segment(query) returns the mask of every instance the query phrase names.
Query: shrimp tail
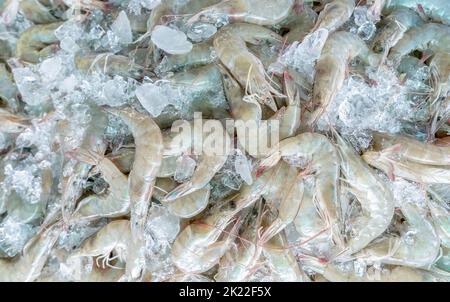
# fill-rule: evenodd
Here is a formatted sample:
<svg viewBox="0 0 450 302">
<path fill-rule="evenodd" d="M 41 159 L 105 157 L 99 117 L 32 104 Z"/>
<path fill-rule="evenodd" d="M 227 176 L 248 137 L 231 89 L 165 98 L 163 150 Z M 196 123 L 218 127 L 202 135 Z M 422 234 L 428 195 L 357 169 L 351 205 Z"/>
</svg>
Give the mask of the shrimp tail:
<svg viewBox="0 0 450 302">
<path fill-rule="evenodd" d="M 173 201 L 180 198 L 192 193 L 192 192 L 196 191 L 196 189 L 192 184 L 191 182 L 187 182 L 185 183 L 180 185 L 167 194 L 163 199 L 164 202 L 168 202 Z"/>
<path fill-rule="evenodd" d="M 281 152 L 279 151 L 277 151 L 275 152 L 266 158 L 261 161 L 258 167 L 256 172 L 256 176 L 257 178 L 261 176 L 267 169 L 272 167 L 278 163 L 281 158 Z"/>
<path fill-rule="evenodd" d="M 101 161 L 102 157 L 98 152 L 88 150 L 80 148 L 78 148 L 71 151 L 69 151 L 65 153 L 66 157 L 77 160 L 78 161 L 92 165 L 97 165 Z"/>
</svg>

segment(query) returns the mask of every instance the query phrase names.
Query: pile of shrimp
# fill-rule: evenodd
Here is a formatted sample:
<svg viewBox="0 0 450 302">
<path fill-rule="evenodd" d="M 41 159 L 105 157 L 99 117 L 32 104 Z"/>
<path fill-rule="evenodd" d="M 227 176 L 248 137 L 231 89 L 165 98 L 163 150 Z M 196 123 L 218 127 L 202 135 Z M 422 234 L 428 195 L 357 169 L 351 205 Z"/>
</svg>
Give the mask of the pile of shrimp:
<svg viewBox="0 0 450 302">
<path fill-rule="evenodd" d="M 0 0 L 0 281 L 175 282 L 179 281 L 364 282 L 450 282 L 450 0 L 160 0 L 156 1 L 58 0 Z M 336 112 L 344 109 L 339 103 L 347 92 L 362 89 L 378 92 L 357 99 L 347 95 L 347 105 L 353 108 L 347 119 L 370 120 L 344 129 Z M 396 130 L 370 126 L 373 112 L 398 122 Z M 203 153 L 210 142 L 222 142 L 220 153 Z M 186 127 L 196 130 L 199 113 L 206 131 L 178 131 Z M 407 106 L 408 114 L 392 111 L 397 106 Z M 276 121 L 275 133 L 264 125 Z M 244 125 L 254 125 L 249 133 Z M 237 127 L 226 127 L 231 120 Z M 277 140 L 266 143 L 275 134 Z"/>
</svg>

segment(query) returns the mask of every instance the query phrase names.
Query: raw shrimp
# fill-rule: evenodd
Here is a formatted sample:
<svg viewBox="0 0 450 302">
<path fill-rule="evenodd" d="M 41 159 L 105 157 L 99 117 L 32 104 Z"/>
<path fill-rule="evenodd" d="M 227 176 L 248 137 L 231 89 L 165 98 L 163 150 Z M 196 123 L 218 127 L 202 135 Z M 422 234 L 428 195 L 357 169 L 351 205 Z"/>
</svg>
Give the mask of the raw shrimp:
<svg viewBox="0 0 450 302">
<path fill-rule="evenodd" d="M 216 34 L 214 41 L 214 47 L 221 62 L 229 71 L 242 87 L 245 87 L 247 92 L 251 95 L 255 95 L 260 103 L 268 105 L 273 111 L 277 111 L 277 107 L 272 95 L 282 96 L 270 83 L 268 76 L 261 61 L 247 49 L 246 42 L 252 44 L 258 44 L 263 40 L 280 43 L 282 38 L 272 31 L 260 26 L 249 24 L 237 23 L 239 24 L 233 24 L 222 29 Z"/>
<path fill-rule="evenodd" d="M 14 82 L 13 78 L 11 74 L 7 69 L 5 64 L 1 63 L 0 64 L 0 101 L 4 101 L 6 102 L 17 97 L 18 93 L 17 87 Z"/>
<path fill-rule="evenodd" d="M 438 103 L 439 98 L 447 96 L 450 90 L 450 52 L 437 52 L 433 57 L 430 65 L 430 69 L 432 77 L 431 84 L 433 88 L 433 94 L 432 98 L 431 105 L 432 106 Z M 439 129 L 441 123 L 435 123 L 438 125 L 434 125 L 433 134 Z M 446 121 L 446 118 L 441 119 Z M 448 113 L 445 115 L 448 116 Z"/>
<path fill-rule="evenodd" d="M 217 26 L 225 25 L 229 23 L 243 22 L 261 25 L 273 25 L 279 22 L 288 16 L 294 4 L 295 0 L 279 0 L 275 2 L 271 0 L 226 0 L 214 5 L 206 8 L 202 10 L 188 20 L 188 25 L 191 25 L 197 22 L 213 24 Z"/>
<path fill-rule="evenodd" d="M 276 168 L 266 171 L 250 185 L 244 185 L 237 196 L 232 196 L 231 201 L 225 200 L 210 210 L 210 214 L 205 217 L 200 221 L 190 224 L 179 234 L 172 247 L 172 258 L 175 264 L 184 272 L 188 272 L 192 273 L 199 272 L 204 272 L 216 264 L 228 248 L 232 238 L 240 224 L 238 223 L 229 231 L 224 232 L 225 229 L 231 222 L 233 217 L 242 211 L 255 203 L 268 188 L 267 184 L 276 171 Z M 226 238 L 220 241 L 217 241 L 223 232 L 225 233 Z"/>
<path fill-rule="evenodd" d="M 256 253 L 257 235 L 261 222 L 260 212 L 256 213 L 251 213 L 247 216 L 246 221 L 243 225 L 243 231 L 238 235 L 236 246 L 232 246 L 222 258 L 219 265 L 218 271 L 214 278 L 217 282 L 240 282 L 247 281 L 248 279 L 255 270 L 257 268 L 259 257 Z"/>
<path fill-rule="evenodd" d="M 156 190 L 154 194 L 154 198 L 162 203 L 167 206 L 168 210 L 174 215 L 179 217 L 188 219 L 193 217 L 199 214 L 207 207 L 209 200 L 210 194 L 210 190 L 209 186 L 207 186 L 190 194 L 186 195 L 182 197 L 169 202 L 165 202 L 163 201 L 166 194 L 177 186 L 177 183 L 173 180 L 169 178 L 158 178 L 155 185 Z"/>
<path fill-rule="evenodd" d="M 400 206 L 401 211 L 405 217 L 408 224 L 408 228 L 402 238 L 389 238 L 373 244 L 355 255 L 370 262 L 383 263 L 421 268 L 421 267 L 428 268 L 438 257 L 440 245 L 440 241 L 435 231 L 433 226 L 426 218 L 421 215 L 418 208 L 414 203 L 404 202 Z"/>
<path fill-rule="evenodd" d="M 421 26 L 424 22 L 416 12 L 407 8 L 399 8 L 391 13 L 390 15 L 383 20 L 383 23 L 381 28 L 376 35 L 373 41 L 373 47 L 374 51 L 378 53 L 383 53 L 386 57 L 391 48 L 401 39 L 406 31 L 414 27 Z"/>
<path fill-rule="evenodd" d="M 326 222 L 322 219 L 314 201 L 314 189 L 313 184 L 306 183 L 304 191 L 300 205 L 297 215 L 294 220 L 295 228 L 300 235 L 301 239 L 306 241 L 312 238 L 321 239 L 323 238 L 329 241 L 329 235 L 325 232 L 327 229 Z"/>
<path fill-rule="evenodd" d="M 208 270 L 218 263 L 220 259 L 228 249 L 233 239 L 240 224 L 238 221 L 230 230 L 226 231 L 227 226 L 233 222 L 233 217 L 243 209 L 234 202 L 226 201 L 210 211 L 211 213 L 199 221 L 195 221 L 184 228 L 174 241 L 172 248 L 172 259 L 175 265 L 181 270 L 186 273 L 201 273 Z M 225 238 L 219 240 L 223 233 Z"/>
<path fill-rule="evenodd" d="M 250 121 L 258 121 L 262 119 L 262 112 L 261 105 L 253 98 L 246 98 L 244 94 L 242 89 L 237 81 L 233 77 L 225 68 L 221 68 L 223 79 L 224 90 L 231 109 L 232 115 L 235 120 L 240 120 L 245 122 Z M 237 130 L 238 140 L 241 133 L 239 127 Z"/>
<path fill-rule="evenodd" d="M 109 223 L 101 229 L 92 237 L 86 240 L 80 248 L 69 257 L 96 257 L 96 263 L 99 267 L 99 261 L 102 261 L 101 266 L 103 269 L 107 266 L 112 266 L 111 261 L 118 259 L 122 262 L 126 260 L 128 252 L 130 248 L 131 237 L 130 222 L 127 220 L 116 220 Z M 114 256 L 110 255 L 114 252 Z"/>
<path fill-rule="evenodd" d="M 431 199 L 428 199 L 428 207 L 430 210 L 431 216 L 433 220 L 437 232 L 440 237 L 442 245 L 450 249 L 450 221 L 449 212 L 444 205 L 445 205 L 445 202 L 441 196 L 431 188 L 428 188 L 428 191 L 431 195 Z"/>
<path fill-rule="evenodd" d="M 241 127 L 238 123 L 236 126 L 236 130 L 238 142 L 241 147 L 254 157 L 258 158 L 266 155 L 267 147 L 273 147 L 271 146 L 267 146 L 268 142 L 269 131 L 273 130 L 265 127 L 260 127 L 260 122 L 262 118 L 262 110 L 261 106 L 255 97 L 245 96 L 243 91 L 239 84 L 225 68 L 222 68 L 223 76 L 223 82 L 225 94 L 230 105 L 233 118 L 240 123 L 246 124 Z M 285 133 L 295 128 L 295 124 L 291 129 L 288 122 L 294 115 L 290 114 L 286 116 L 284 124 Z M 295 101 L 293 101 L 290 111 L 295 114 Z M 279 131 L 276 128 L 274 131 Z"/>
<path fill-rule="evenodd" d="M 22 257 L 16 260 L 9 261 L 11 260 L 0 259 L 0 282 L 30 282 L 38 278 L 45 264 L 52 249 L 59 237 L 61 230 L 61 222 L 53 225 L 46 230 L 42 234 L 38 234 L 31 238 L 24 248 Z"/>
<path fill-rule="evenodd" d="M 129 176 L 129 192 L 131 204 L 131 219 L 133 235 L 134 239 L 141 238 L 145 223 L 157 174 L 161 165 L 163 145 L 161 130 L 149 116 L 139 113 L 132 108 L 118 109 L 107 108 L 107 111 L 121 118 L 127 124 L 131 131 L 135 141 L 134 142 L 136 146 L 134 164 Z"/>
<path fill-rule="evenodd" d="M 29 28 L 21 34 L 17 41 L 16 50 L 16 55 L 22 60 L 27 61 L 31 63 L 38 63 L 42 59 L 50 55 L 55 52 L 58 48 L 57 44 L 59 41 L 55 34 L 55 30 L 63 24 L 62 22 L 53 23 L 42 25 L 35 25 Z"/>
<path fill-rule="evenodd" d="M 345 182 L 348 186 L 348 190 L 357 198 L 363 210 L 363 215 L 359 218 L 361 227 L 354 233 L 356 233 L 347 243 L 348 251 L 352 254 L 361 250 L 386 230 L 390 223 L 394 214 L 394 201 L 393 194 L 389 188 L 377 174 L 365 164 L 359 155 L 336 133 L 335 133 L 341 159 L 341 170 L 345 177 Z"/>
<path fill-rule="evenodd" d="M 61 211 L 64 221 L 67 223 L 76 206 L 76 202 L 81 196 L 83 192 L 83 185 L 87 177 L 91 167 L 87 164 L 78 161 L 73 168 L 72 172 L 69 176 L 65 176 L 62 180 L 62 186 Z M 79 147 L 88 150 L 97 150 L 103 154 L 106 147 L 103 137 L 107 122 L 106 114 L 101 110 L 98 107 L 90 106 L 90 111 L 92 115 L 91 121 L 85 130 L 84 135 Z M 61 136 L 65 136 L 62 132 Z"/>
<path fill-rule="evenodd" d="M 104 54 L 81 55 L 75 55 L 75 64 L 78 70 L 82 70 L 88 72 L 96 71 L 97 72 L 104 73 L 111 76 L 118 75 L 122 76 L 126 78 L 130 77 L 136 79 L 142 79 L 146 74 L 145 68 L 136 64 L 128 57 L 120 55 L 116 55 L 109 53 L 102 53 Z"/>
<path fill-rule="evenodd" d="M 450 147 L 446 146 L 439 146 L 419 141 L 407 136 L 397 136 L 385 133 L 375 132 L 373 135 L 373 147 L 375 151 L 382 151 L 387 154 L 418 163 L 422 164 L 442 166 L 450 165 Z"/>
<path fill-rule="evenodd" d="M 19 6 L 20 10 L 26 18 L 36 24 L 47 24 L 57 22 L 59 18 L 55 13 L 57 10 L 57 5 L 54 5 L 54 7 L 50 7 L 46 5 L 41 1 L 37 0 L 20 0 L 20 4 Z M 54 3 L 48 3 L 53 4 Z"/>
<path fill-rule="evenodd" d="M 79 149 L 71 152 L 71 157 L 94 166 L 99 170 L 109 185 L 109 193 L 105 196 L 90 196 L 82 200 L 78 205 L 73 215 L 72 219 L 76 221 L 81 220 L 88 220 L 97 219 L 103 217 L 119 217 L 129 213 L 130 199 L 128 192 L 128 179 L 126 175 L 122 174 L 118 168 L 107 158 L 95 151 L 91 151 L 82 149 Z"/>
<path fill-rule="evenodd" d="M 25 129 L 30 126 L 30 123 L 28 118 L 13 114 L 4 109 L 0 108 L 0 132 L 3 133 L 19 133 L 21 132 Z"/>
<path fill-rule="evenodd" d="M 437 22 L 441 22 L 445 24 L 450 25 L 450 4 L 448 1 L 436 0 L 386 0 L 385 11 L 389 12 L 393 9 L 404 7 L 417 10 L 425 14 Z"/>
<path fill-rule="evenodd" d="M 211 42 L 207 41 L 202 43 L 194 44 L 192 49 L 189 53 L 181 55 L 166 55 L 156 69 L 156 72 L 160 74 L 177 71 L 183 69 L 195 67 L 208 64 L 213 63 L 216 59 Z"/>
<path fill-rule="evenodd" d="M 319 15 L 315 25 L 312 31 L 316 31 L 323 28 L 329 31 L 329 33 L 333 32 L 339 29 L 351 16 L 355 7 L 355 0 L 335 0 L 325 5 L 325 6 Z"/>
<path fill-rule="evenodd" d="M 434 52 L 450 52 L 450 26 L 436 23 L 427 23 L 420 26 L 408 30 L 391 50 L 388 57 L 396 65 L 398 65 L 402 57 L 410 53 L 415 50 L 430 50 Z"/>
<path fill-rule="evenodd" d="M 209 120 L 207 125 L 213 130 L 209 133 L 204 133 L 203 143 L 203 153 L 199 156 L 201 157 L 190 180 L 182 184 L 167 194 L 163 200 L 165 202 L 172 201 L 187 195 L 205 187 L 219 170 L 220 170 L 225 163 L 231 151 L 231 139 L 226 131 L 220 122 L 221 121 Z M 206 148 L 212 147 L 213 142 L 215 146 L 222 145 L 221 150 L 207 150 Z M 200 141 L 194 139 L 193 144 L 198 144 Z"/>
<path fill-rule="evenodd" d="M 336 244 L 343 246 L 343 241 L 339 230 L 337 208 L 337 183 L 339 176 L 339 159 L 335 148 L 331 142 L 323 135 L 311 133 L 303 133 L 294 137 L 283 140 L 275 147 L 270 155 L 261 161 L 258 171 L 264 171 L 267 167 L 271 167 L 277 163 L 281 158 L 300 158 L 304 159 L 309 170 L 314 172 L 316 176 L 315 180 L 316 182 L 315 193 L 317 202 L 322 216 L 331 228 L 331 231 Z"/>
<path fill-rule="evenodd" d="M 284 83 L 287 99 L 286 97 L 287 104 L 286 109 L 282 116 L 280 120 L 280 132 L 279 136 L 281 140 L 295 135 L 300 127 L 301 114 L 300 97 L 298 89 L 292 77 L 288 72 L 284 72 Z"/>
<path fill-rule="evenodd" d="M 450 166 L 439 166 L 427 165 L 418 163 L 404 159 L 395 157 L 395 154 L 388 150 L 387 152 L 383 151 L 368 151 L 363 154 L 362 157 L 369 165 L 381 170 L 391 178 L 398 177 L 424 184 L 437 184 L 441 183 L 450 184 Z"/>
<path fill-rule="evenodd" d="M 389 272 L 383 272 L 371 270 L 371 273 L 366 272 L 362 277 L 358 276 L 354 270 L 343 270 L 335 264 L 322 264 L 318 261 L 313 261 L 315 263 L 307 266 L 316 272 L 324 276 L 328 280 L 332 282 L 420 282 L 427 281 L 430 275 L 425 271 L 408 267 L 400 266 L 393 266 Z"/>
<path fill-rule="evenodd" d="M 306 124 L 315 124 L 322 115 L 333 100 L 335 96 L 342 86 L 344 82 L 349 63 L 353 58 L 358 57 L 364 62 L 370 65 L 374 66 L 378 64 L 378 56 L 374 54 L 369 50 L 364 41 L 354 34 L 347 32 L 340 31 L 330 35 L 324 46 L 320 57 L 316 65 L 316 71 L 314 81 L 312 104 L 314 109 L 307 118 Z"/>
<path fill-rule="evenodd" d="M 270 224 L 267 228 L 263 230 L 259 240 L 263 243 L 267 242 L 268 240 L 272 238 L 284 229 L 288 225 L 293 222 L 298 213 L 303 197 L 304 190 L 303 175 L 302 173 L 298 173 L 294 177 L 293 182 L 284 187 L 287 192 L 283 199 L 281 200 L 278 208 L 278 212 L 277 216 Z"/>
<path fill-rule="evenodd" d="M 131 171 L 134 159 L 135 153 L 135 147 L 131 148 L 122 148 L 118 151 L 112 154 L 107 155 L 107 158 L 111 160 L 117 167 L 121 172 L 127 174 Z M 162 178 L 167 177 L 173 176 L 176 170 L 176 166 L 177 156 L 167 156 L 162 158 L 161 166 L 157 176 Z"/>
<path fill-rule="evenodd" d="M 288 242 L 284 232 L 280 232 L 266 243 L 263 248 L 263 253 L 269 266 L 274 273 L 275 282 L 308 282 L 310 280 L 303 270 L 300 268 L 296 258 L 288 246 Z"/>
<path fill-rule="evenodd" d="M 308 6 L 304 5 L 300 11 L 293 9 L 290 15 L 285 19 L 275 26 L 276 28 L 287 29 L 290 31 L 282 37 L 286 40 L 286 43 L 292 43 L 296 41 L 302 41 L 305 36 L 310 33 L 316 22 L 317 18 L 317 13 Z"/>
</svg>

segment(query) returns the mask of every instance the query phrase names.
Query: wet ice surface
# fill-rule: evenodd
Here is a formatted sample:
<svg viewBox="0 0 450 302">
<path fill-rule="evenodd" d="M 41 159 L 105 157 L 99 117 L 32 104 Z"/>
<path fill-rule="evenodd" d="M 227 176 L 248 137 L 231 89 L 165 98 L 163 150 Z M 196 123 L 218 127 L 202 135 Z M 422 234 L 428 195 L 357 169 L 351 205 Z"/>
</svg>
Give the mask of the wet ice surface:
<svg viewBox="0 0 450 302">
<path fill-rule="evenodd" d="M 188 41 L 186 35 L 182 32 L 176 29 L 171 28 L 166 26 L 157 25 L 153 30 L 151 40 L 157 47 L 170 54 L 178 55 L 181 54 L 186 54 L 192 50 L 192 43 Z"/>
<path fill-rule="evenodd" d="M 177 164 L 174 176 L 174 179 L 178 182 L 184 182 L 188 180 L 192 175 L 193 174 L 197 164 L 195 160 L 189 156 L 185 155 L 181 155 L 177 160 Z"/>
</svg>

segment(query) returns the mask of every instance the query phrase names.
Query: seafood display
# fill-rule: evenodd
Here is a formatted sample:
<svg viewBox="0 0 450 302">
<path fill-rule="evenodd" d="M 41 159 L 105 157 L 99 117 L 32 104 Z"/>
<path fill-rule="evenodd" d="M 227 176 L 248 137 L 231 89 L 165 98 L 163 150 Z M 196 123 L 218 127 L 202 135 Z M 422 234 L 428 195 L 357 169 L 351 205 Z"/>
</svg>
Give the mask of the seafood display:
<svg viewBox="0 0 450 302">
<path fill-rule="evenodd" d="M 430 0 L 79 0 L 0 0 L 0 282 L 419 282 L 450 282 L 450 1 Z"/>
</svg>

